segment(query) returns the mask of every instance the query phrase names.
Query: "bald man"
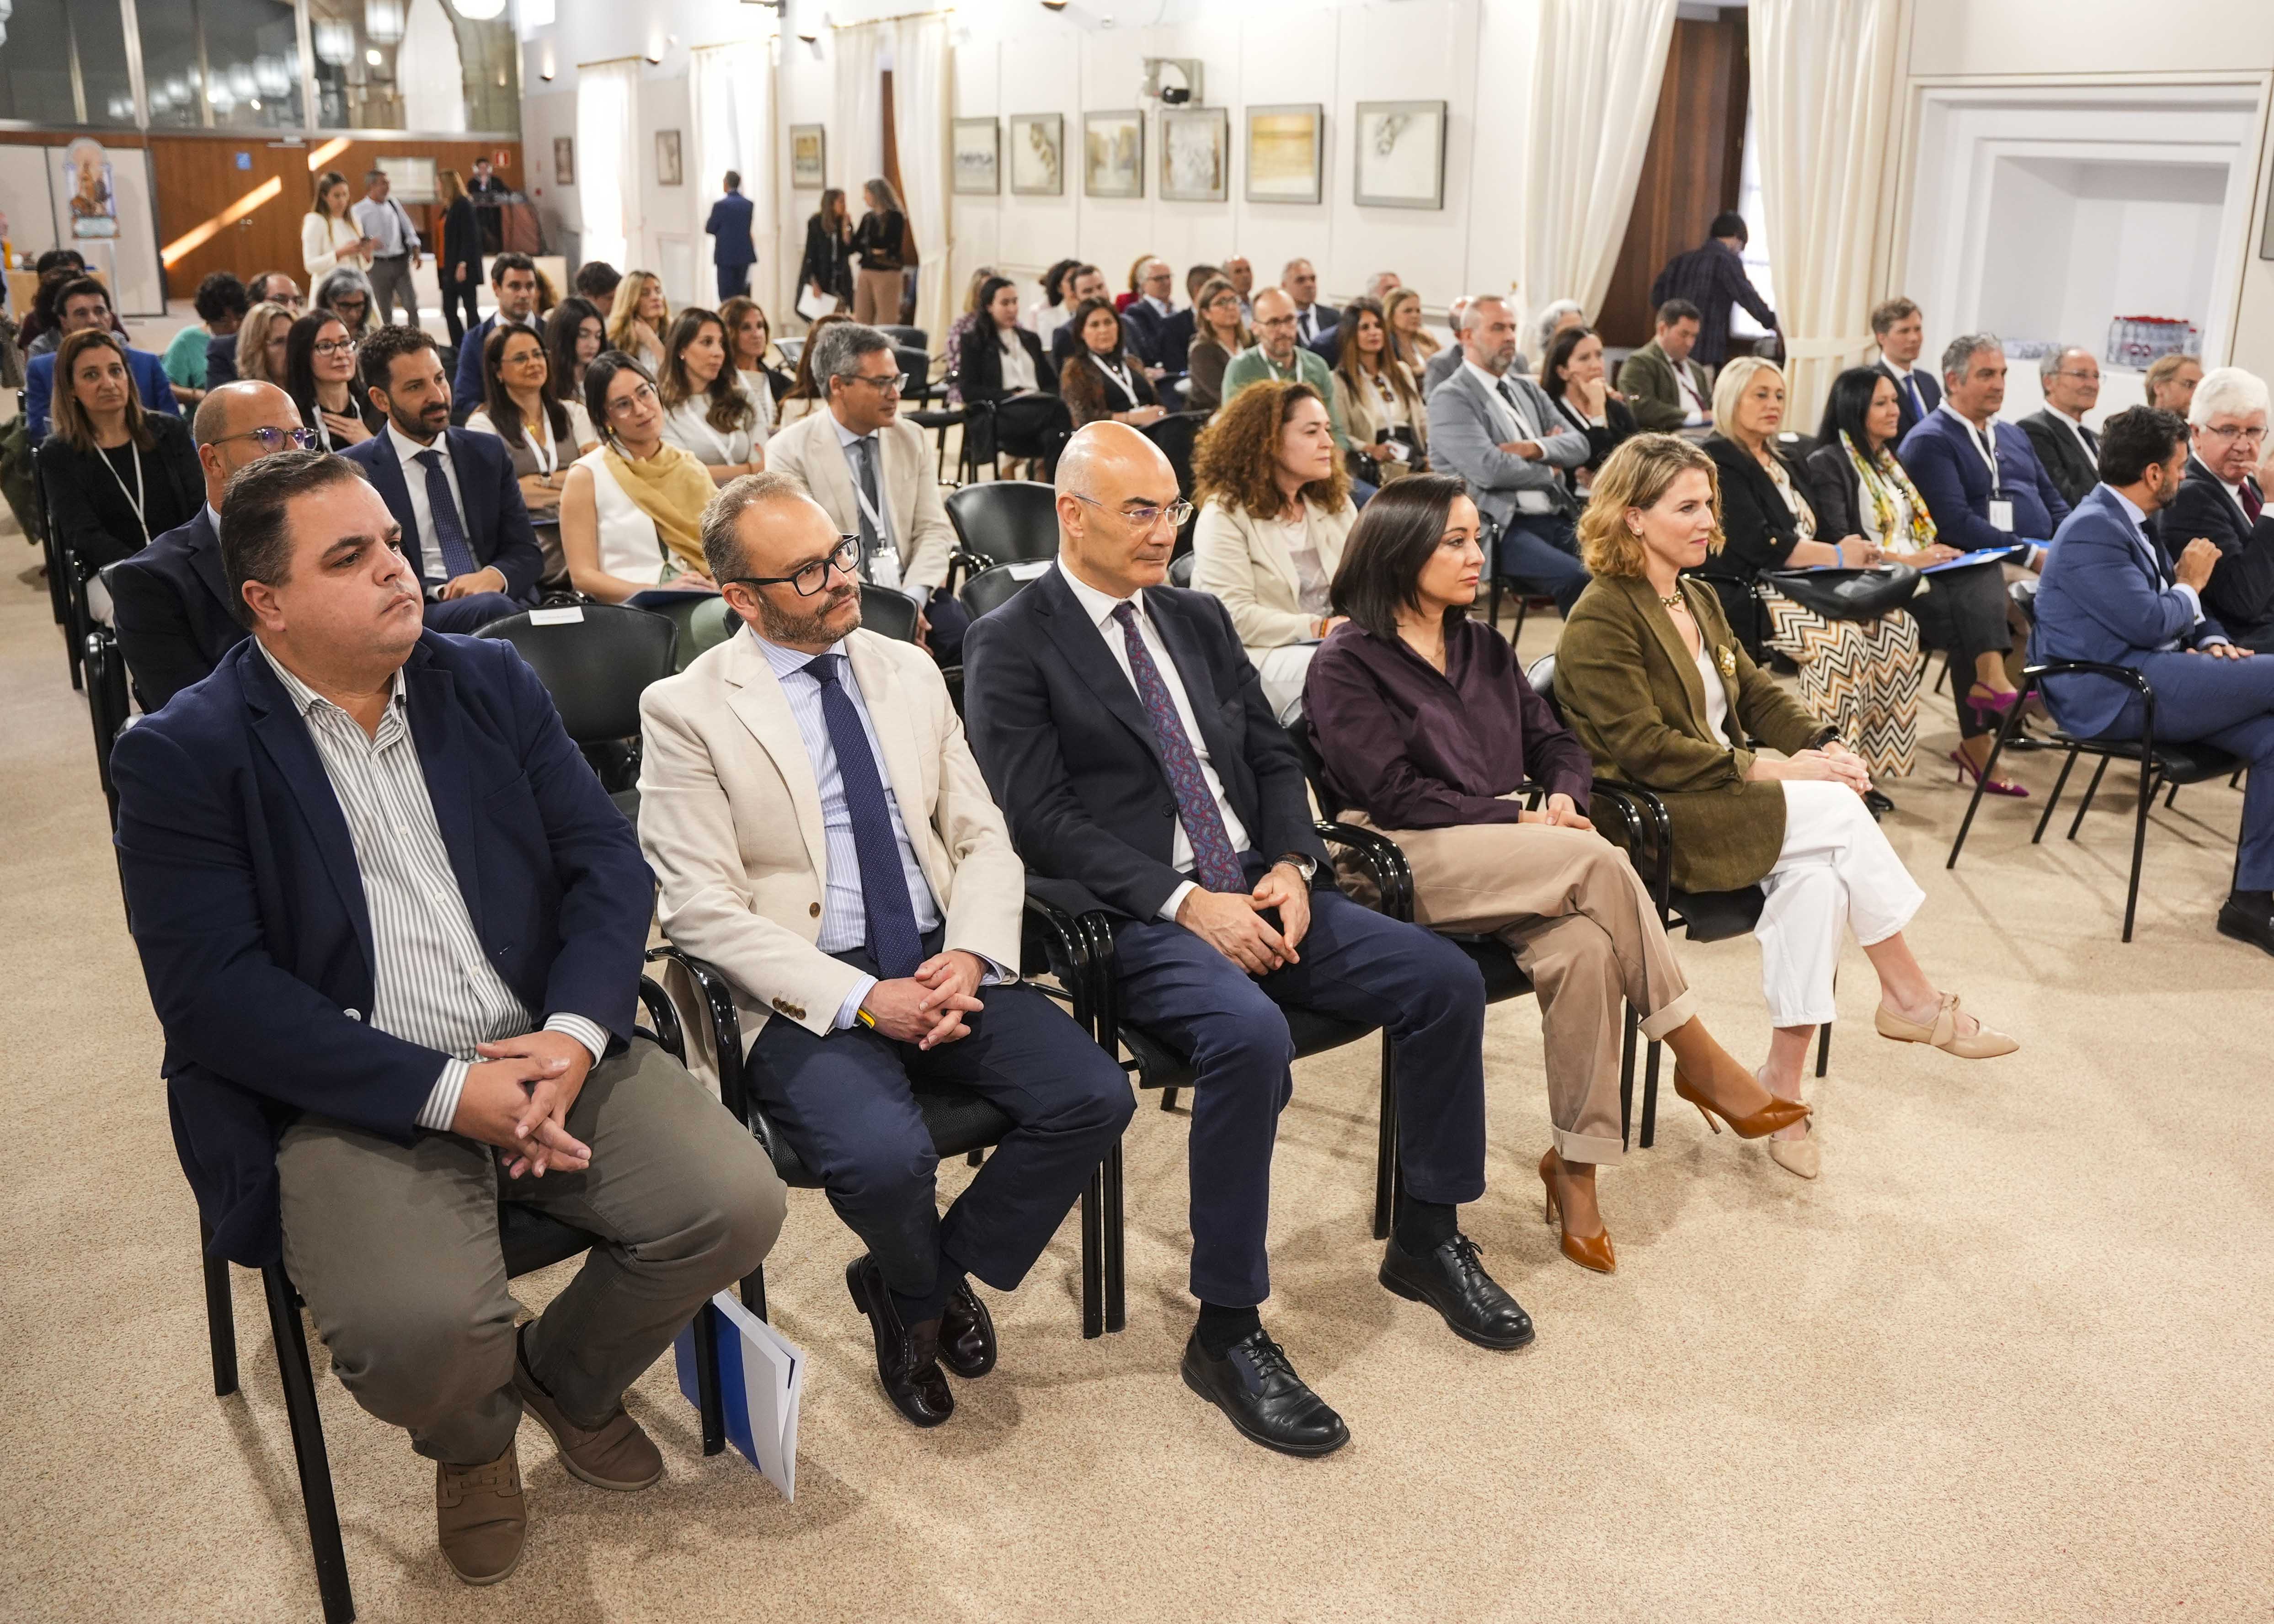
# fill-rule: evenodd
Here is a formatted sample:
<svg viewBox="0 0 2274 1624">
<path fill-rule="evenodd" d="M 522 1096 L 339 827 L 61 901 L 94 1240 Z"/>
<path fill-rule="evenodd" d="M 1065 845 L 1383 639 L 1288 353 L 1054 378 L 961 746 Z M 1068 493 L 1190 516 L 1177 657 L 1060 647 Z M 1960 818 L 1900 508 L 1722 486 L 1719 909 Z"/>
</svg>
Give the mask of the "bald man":
<svg viewBox="0 0 2274 1624">
<path fill-rule="evenodd" d="M 271 383 L 237 380 L 210 388 L 194 416 L 192 431 L 206 482 L 206 505 L 190 522 L 157 537 L 145 549 L 113 567 L 110 578 L 115 628 L 138 700 L 146 714 L 159 710 L 179 691 L 202 680 L 247 633 L 236 616 L 219 553 L 218 513 L 224 487 L 237 470 L 281 450 L 305 447 L 313 441 L 288 395 Z"/>
<path fill-rule="evenodd" d="M 1366 909 L 1338 892 L 1311 816 L 1302 768 L 1218 599 L 1162 584 L 1186 508 L 1169 463 L 1148 439 L 1126 425 L 1098 422 L 1078 432 L 1061 457 L 1056 491 L 1061 550 L 1055 568 L 970 628 L 965 645 L 966 707 L 973 748 L 1029 873 L 1088 894 L 1066 899 L 1110 914 L 1122 1011 L 1189 1056 L 1194 1078 L 1189 1142 L 1191 1287 L 1201 1310 L 1182 1364 L 1183 1380 L 1255 1443 L 1299 1456 L 1329 1454 L 1349 1438 L 1344 1421 L 1303 1382 L 1259 1319 L 1269 1286 L 1267 1249 L 1270 1165 L 1278 1116 L 1291 1094 L 1291 1044 L 1283 1004 L 1389 1027 L 1395 1053 L 1402 1192 L 1379 1279 L 1397 1296 L 1428 1304 L 1469 1342 L 1505 1350 L 1532 1340 L 1529 1318 L 1486 1273 L 1457 1224 L 1457 1208 L 1484 1191 L 1483 985 L 1471 960 L 1441 936 Z"/>
</svg>

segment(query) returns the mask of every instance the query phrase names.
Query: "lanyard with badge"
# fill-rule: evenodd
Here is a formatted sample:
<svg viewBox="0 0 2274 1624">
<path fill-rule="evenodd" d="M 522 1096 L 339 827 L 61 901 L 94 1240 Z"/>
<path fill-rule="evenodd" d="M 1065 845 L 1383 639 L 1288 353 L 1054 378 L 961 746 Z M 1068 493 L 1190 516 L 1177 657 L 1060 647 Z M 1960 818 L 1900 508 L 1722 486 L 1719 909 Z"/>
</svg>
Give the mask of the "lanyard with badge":
<svg viewBox="0 0 2274 1624">
<path fill-rule="evenodd" d="M 1987 518 L 1992 526 L 2003 533 L 2011 533 L 2014 529 L 2014 505 L 2011 500 L 2003 496 L 2001 472 L 1992 446 L 1984 443 L 1984 432 L 1977 432 L 1971 423 L 1967 425 L 1970 440 L 1985 461 L 1992 480 L 1991 494 L 1987 505 Z M 1985 433 L 1994 435 L 1994 426 Z"/>
<path fill-rule="evenodd" d="M 539 423 L 524 423 L 523 432 L 523 441 L 530 450 L 539 477 L 549 480 L 559 465 L 558 440 L 552 434 L 549 418 L 542 418 L 542 425 L 547 437 L 540 442 L 536 434 Z"/>
<path fill-rule="evenodd" d="M 1140 404 L 1126 366 L 1117 367 L 1110 364 L 1093 351 L 1091 357 L 1096 364 L 1117 386 L 1133 409 Z"/>
<path fill-rule="evenodd" d="M 151 539 L 145 514 L 145 491 L 142 462 L 131 440 L 126 447 L 136 474 L 134 488 L 130 492 L 117 469 L 105 450 L 97 453 L 133 509 L 146 547 Z"/>
<path fill-rule="evenodd" d="M 877 540 L 877 549 L 866 560 L 869 579 L 876 585 L 896 588 L 900 584 L 899 557 L 884 512 L 871 500 L 863 487 L 857 465 L 851 470 L 853 489 L 859 507 Z M 876 477 L 882 485 L 881 444 L 870 440 L 877 455 Z"/>
</svg>

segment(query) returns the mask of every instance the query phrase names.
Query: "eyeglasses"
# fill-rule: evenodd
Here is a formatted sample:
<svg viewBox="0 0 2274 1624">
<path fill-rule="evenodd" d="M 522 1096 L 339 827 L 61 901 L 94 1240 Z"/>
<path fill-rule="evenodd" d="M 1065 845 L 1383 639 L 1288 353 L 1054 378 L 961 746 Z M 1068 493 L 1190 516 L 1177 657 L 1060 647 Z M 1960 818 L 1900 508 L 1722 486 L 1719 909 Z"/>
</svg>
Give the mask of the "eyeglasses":
<svg viewBox="0 0 2274 1624">
<path fill-rule="evenodd" d="M 1256 319 L 1254 325 L 1261 329 L 1294 328 L 1298 324 L 1297 318 L 1291 314 L 1278 317 Z"/>
<path fill-rule="evenodd" d="M 809 562 L 789 575 L 771 578 L 732 577 L 721 584 L 742 584 L 755 587 L 789 583 L 800 598 L 809 598 L 825 590 L 831 568 L 850 578 L 855 575 L 861 551 L 861 538 L 857 535 L 844 535 L 836 547 L 822 559 Z"/>
<path fill-rule="evenodd" d="M 844 381 L 865 383 L 877 388 L 884 393 L 898 395 L 906 386 L 909 379 L 904 372 L 889 376 L 874 376 L 857 374 L 847 376 Z"/>
<path fill-rule="evenodd" d="M 653 387 L 643 380 L 635 385 L 632 394 L 628 397 L 609 402 L 606 409 L 610 416 L 619 415 L 634 405 L 655 400 L 657 396 Z"/>
<path fill-rule="evenodd" d="M 351 354 L 356 348 L 355 341 L 345 339 L 340 340 L 320 341 L 312 345 L 312 353 L 320 356 L 332 356 L 346 353 Z"/>
<path fill-rule="evenodd" d="M 1079 500 L 1119 515 L 1141 532 L 1150 531 L 1165 515 L 1172 527 L 1180 528 L 1194 514 L 1193 504 L 1180 499 L 1164 507 L 1143 506 L 1135 508 L 1109 508 L 1106 504 L 1078 492 L 1067 492 Z"/>
<path fill-rule="evenodd" d="M 2238 440 L 2255 444 L 2263 440 L 2268 432 L 2266 427 L 2199 425 L 2197 432 L 2205 438 Z"/>
<path fill-rule="evenodd" d="M 285 430 L 269 426 L 262 426 L 235 434 L 220 437 L 206 444 L 219 445 L 239 440 L 251 439 L 259 442 L 264 455 L 273 455 L 289 447 L 303 450 L 313 449 L 318 442 L 314 431 L 305 427 Z"/>
<path fill-rule="evenodd" d="M 2085 372 L 2071 370 L 2064 370 L 2052 374 L 2058 377 L 2090 380 L 2097 383 L 2101 378 L 2097 371 Z"/>
</svg>

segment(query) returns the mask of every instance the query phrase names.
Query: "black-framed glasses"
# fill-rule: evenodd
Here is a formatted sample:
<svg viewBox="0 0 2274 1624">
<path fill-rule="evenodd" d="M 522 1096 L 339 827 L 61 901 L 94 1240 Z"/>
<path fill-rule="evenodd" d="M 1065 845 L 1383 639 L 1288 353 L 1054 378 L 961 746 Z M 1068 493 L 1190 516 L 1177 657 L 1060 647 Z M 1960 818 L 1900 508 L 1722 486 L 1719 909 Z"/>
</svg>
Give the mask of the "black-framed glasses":
<svg viewBox="0 0 2274 1624">
<path fill-rule="evenodd" d="M 313 449 L 318 442 L 314 431 L 305 426 L 288 430 L 265 425 L 235 434 L 220 437 L 206 443 L 217 445 L 245 439 L 252 439 L 259 442 L 264 455 L 273 455 L 288 447 L 303 450 Z"/>
<path fill-rule="evenodd" d="M 868 384 L 885 393 L 897 394 L 906 387 L 909 377 L 904 372 L 885 377 L 854 374 L 847 376 L 846 380 Z"/>
<path fill-rule="evenodd" d="M 1079 492 L 1068 492 L 1078 500 L 1116 513 L 1141 531 L 1150 531 L 1165 515 L 1173 528 L 1181 528 L 1195 511 L 1191 502 L 1179 499 L 1164 507 L 1151 506 L 1116 508 Z"/>
<path fill-rule="evenodd" d="M 350 339 L 319 341 L 312 345 L 312 353 L 320 356 L 331 356 L 345 353 L 351 354 L 357 348 L 355 342 Z"/>
<path fill-rule="evenodd" d="M 838 545 L 822 559 L 809 562 L 789 575 L 766 578 L 733 577 L 720 584 L 738 583 L 756 588 L 778 584 L 790 584 L 801 598 L 813 597 L 826 589 L 831 568 L 848 577 L 855 576 L 861 554 L 861 538 L 856 534 L 842 535 Z"/>
</svg>

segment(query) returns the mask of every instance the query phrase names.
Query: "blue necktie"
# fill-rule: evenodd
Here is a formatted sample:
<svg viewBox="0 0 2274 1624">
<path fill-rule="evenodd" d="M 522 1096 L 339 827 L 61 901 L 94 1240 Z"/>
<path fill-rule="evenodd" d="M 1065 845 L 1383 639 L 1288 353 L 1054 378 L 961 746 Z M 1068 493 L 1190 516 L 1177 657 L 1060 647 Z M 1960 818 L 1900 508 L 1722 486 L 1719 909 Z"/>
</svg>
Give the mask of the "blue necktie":
<svg viewBox="0 0 2274 1624">
<path fill-rule="evenodd" d="M 453 499 L 440 453 L 431 448 L 416 454 L 413 459 L 424 466 L 425 488 L 445 582 L 471 574 L 478 568 L 467 543 L 460 514 Z"/>
<path fill-rule="evenodd" d="M 1916 418 L 1923 420 L 1927 414 L 1927 410 L 1915 374 L 1907 373 L 1904 381 L 1911 397 Z"/>
<path fill-rule="evenodd" d="M 814 658 L 802 669 L 815 679 L 838 767 L 842 796 L 855 843 L 870 949 L 884 980 L 911 976 L 923 960 L 922 940 L 877 759 L 855 708 L 840 683 L 839 670 L 846 657 L 829 653 Z"/>
</svg>

